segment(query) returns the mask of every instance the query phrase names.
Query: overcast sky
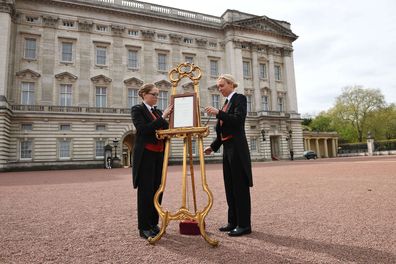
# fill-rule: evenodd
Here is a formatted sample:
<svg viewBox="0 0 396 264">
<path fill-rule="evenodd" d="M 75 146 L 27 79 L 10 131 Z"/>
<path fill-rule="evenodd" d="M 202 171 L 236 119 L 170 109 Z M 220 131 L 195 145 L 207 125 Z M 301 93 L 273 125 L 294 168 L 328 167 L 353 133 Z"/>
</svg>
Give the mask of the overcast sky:
<svg viewBox="0 0 396 264">
<path fill-rule="evenodd" d="M 337 96 L 341 94 L 341 89 L 346 86 L 361 85 L 366 88 L 379 88 L 384 95 L 387 103 L 396 103 L 396 0 L 254 0 L 203 0 L 197 1 L 163 0 L 147 0 L 147 2 L 213 15 L 220 16 L 228 9 L 233 9 L 259 16 L 264 15 L 268 17 L 289 22 L 293 31 L 299 38 L 293 43 L 294 49 L 294 59 L 299 112 L 303 115 L 309 114 L 314 115 L 333 106 Z"/>
</svg>

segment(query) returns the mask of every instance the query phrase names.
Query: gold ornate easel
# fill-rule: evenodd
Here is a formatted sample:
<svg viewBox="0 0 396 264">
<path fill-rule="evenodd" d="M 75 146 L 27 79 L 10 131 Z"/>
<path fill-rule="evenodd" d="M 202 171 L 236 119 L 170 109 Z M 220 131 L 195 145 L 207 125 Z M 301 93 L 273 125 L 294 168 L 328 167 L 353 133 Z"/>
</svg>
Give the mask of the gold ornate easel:
<svg viewBox="0 0 396 264">
<path fill-rule="evenodd" d="M 199 81 L 201 77 L 201 71 L 199 67 L 189 63 L 182 63 L 168 73 L 172 84 L 172 95 L 176 95 L 176 89 L 179 82 L 184 78 L 189 78 L 193 83 L 196 96 L 196 112 L 197 127 L 183 127 L 157 131 L 157 138 L 165 140 L 164 158 L 161 184 L 154 197 L 154 204 L 162 223 L 159 233 L 154 237 L 150 237 L 148 240 L 151 245 L 159 241 L 165 232 L 166 228 L 171 220 L 195 220 L 198 224 L 201 236 L 212 246 L 217 246 L 219 241 L 209 238 L 205 230 L 204 220 L 213 204 L 213 197 L 211 192 L 208 187 L 206 180 L 203 145 L 203 138 L 209 134 L 209 130 L 207 126 L 201 127 L 199 94 Z M 164 192 L 166 184 L 171 138 L 183 138 L 184 144 L 183 150 L 182 185 L 182 205 L 176 213 L 165 211 L 159 203 L 159 197 Z M 194 173 L 192 159 L 192 138 L 198 137 L 198 145 L 200 166 L 202 187 L 208 197 L 208 204 L 201 210 L 197 210 L 195 192 Z M 189 155 L 190 170 L 194 204 L 194 213 L 189 211 L 186 206 L 187 190 L 187 151 Z"/>
</svg>

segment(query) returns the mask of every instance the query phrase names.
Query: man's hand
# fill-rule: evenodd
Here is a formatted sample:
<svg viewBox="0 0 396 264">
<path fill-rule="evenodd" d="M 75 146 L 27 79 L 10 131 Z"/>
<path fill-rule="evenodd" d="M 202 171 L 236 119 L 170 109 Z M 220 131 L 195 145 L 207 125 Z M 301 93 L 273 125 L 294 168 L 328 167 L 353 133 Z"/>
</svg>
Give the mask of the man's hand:
<svg viewBox="0 0 396 264">
<path fill-rule="evenodd" d="M 208 114 L 213 115 L 217 115 L 219 112 L 219 110 L 211 106 L 207 106 L 209 107 L 205 107 L 205 110 Z"/>
<path fill-rule="evenodd" d="M 205 156 L 206 155 L 210 155 L 213 151 L 211 147 L 210 146 L 204 149 Z"/>
</svg>

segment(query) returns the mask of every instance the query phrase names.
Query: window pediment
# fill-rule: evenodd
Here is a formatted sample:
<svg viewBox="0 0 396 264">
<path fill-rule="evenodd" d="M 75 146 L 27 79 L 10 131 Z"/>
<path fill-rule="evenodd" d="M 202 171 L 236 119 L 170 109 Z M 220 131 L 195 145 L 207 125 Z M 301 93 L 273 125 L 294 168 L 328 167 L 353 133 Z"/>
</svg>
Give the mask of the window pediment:
<svg viewBox="0 0 396 264">
<path fill-rule="evenodd" d="M 95 83 L 104 82 L 102 83 L 107 83 L 107 84 L 112 82 L 112 79 L 101 74 L 96 76 L 95 76 L 91 78 L 91 81 Z"/>
<path fill-rule="evenodd" d="M 65 79 L 69 79 L 70 81 L 74 81 L 78 79 L 78 77 L 68 72 L 63 72 L 58 74 L 57 75 L 56 73 L 55 78 L 60 81 Z"/>
<path fill-rule="evenodd" d="M 210 87 L 209 85 L 208 90 L 214 92 L 212 91 L 217 91 L 217 89 L 218 89 L 216 84 L 211 86 Z"/>
<path fill-rule="evenodd" d="M 157 87 L 161 89 L 161 88 L 164 89 L 168 89 L 170 88 L 172 84 L 168 81 L 164 80 L 160 80 L 160 81 L 154 83 Z"/>
<path fill-rule="evenodd" d="M 29 77 L 33 79 L 36 79 L 40 77 L 41 75 L 38 73 L 34 71 L 29 69 L 25 69 L 25 70 L 20 71 L 16 73 L 16 76 L 19 77 L 24 78 Z"/>
<path fill-rule="evenodd" d="M 139 86 L 139 87 L 143 85 L 143 81 L 135 77 L 134 77 L 124 80 L 124 82 L 126 85 L 135 86 Z"/>
</svg>

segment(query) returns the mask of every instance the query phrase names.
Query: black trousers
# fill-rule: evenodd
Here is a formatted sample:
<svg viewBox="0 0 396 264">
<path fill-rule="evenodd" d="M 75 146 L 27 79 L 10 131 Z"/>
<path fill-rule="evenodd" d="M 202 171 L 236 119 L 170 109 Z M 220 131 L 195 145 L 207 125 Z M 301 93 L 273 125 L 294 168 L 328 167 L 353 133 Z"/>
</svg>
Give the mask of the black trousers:
<svg viewBox="0 0 396 264">
<path fill-rule="evenodd" d="M 236 226 L 245 227 L 251 227 L 251 206 L 250 189 L 248 183 L 247 177 L 244 172 L 240 157 L 235 144 L 238 143 L 231 139 L 223 143 L 223 173 L 227 203 L 228 205 L 228 223 Z"/>
<path fill-rule="evenodd" d="M 147 230 L 152 228 L 150 227 L 158 224 L 159 216 L 154 206 L 154 196 L 160 185 L 161 181 L 162 170 L 163 162 L 163 152 L 153 152 L 145 149 L 143 153 L 142 162 L 139 169 L 139 178 L 137 192 L 137 200 L 138 222 L 138 228 L 141 230 Z M 159 198 L 159 203 L 163 202 L 162 201 L 162 193 Z"/>
</svg>

